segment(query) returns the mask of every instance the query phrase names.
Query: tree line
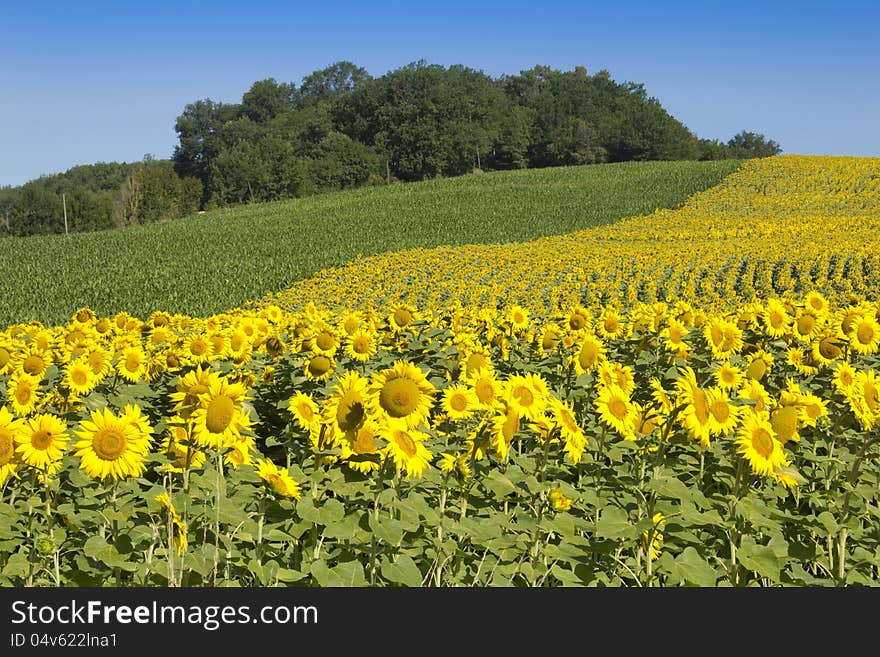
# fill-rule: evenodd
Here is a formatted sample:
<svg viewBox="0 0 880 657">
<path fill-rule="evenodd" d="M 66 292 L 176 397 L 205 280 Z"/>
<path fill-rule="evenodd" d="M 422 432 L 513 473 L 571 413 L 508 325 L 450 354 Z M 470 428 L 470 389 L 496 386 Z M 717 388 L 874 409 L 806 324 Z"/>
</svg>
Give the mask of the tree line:
<svg viewBox="0 0 880 657">
<path fill-rule="evenodd" d="M 188 103 L 174 123 L 179 140 L 170 159 L 145 158 L 143 162 L 84 165 L 16 187 L 0 188 L 0 232 L 16 235 L 62 232 L 65 209 L 70 231 L 87 231 L 173 219 L 206 208 L 299 197 L 328 191 L 465 174 L 469 172 L 640 160 L 720 159 L 762 157 L 781 153 L 780 145 L 758 133 L 743 131 L 725 142 L 700 138 L 667 112 L 642 84 L 614 81 L 606 69 L 590 75 L 583 66 L 566 72 L 543 66 L 496 78 L 462 65 L 445 67 L 417 61 L 376 78 L 351 62 L 341 61 L 307 75 L 299 85 L 269 78 L 255 82 L 237 103 L 216 102 L 208 98 Z"/>
</svg>

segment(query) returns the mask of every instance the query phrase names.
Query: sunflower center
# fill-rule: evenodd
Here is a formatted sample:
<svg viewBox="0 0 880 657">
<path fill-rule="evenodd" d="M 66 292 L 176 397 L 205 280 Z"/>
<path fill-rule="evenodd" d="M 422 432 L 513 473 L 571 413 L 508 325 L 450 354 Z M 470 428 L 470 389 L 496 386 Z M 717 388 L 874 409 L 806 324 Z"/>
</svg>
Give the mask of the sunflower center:
<svg viewBox="0 0 880 657">
<path fill-rule="evenodd" d="M 7 428 L 0 428 L 0 467 L 7 465 L 8 463 L 12 461 L 14 455 L 13 438 L 12 434 Z"/>
<path fill-rule="evenodd" d="M 718 325 L 713 325 L 710 329 L 711 342 L 716 346 L 720 346 L 724 339 L 724 335 L 722 330 Z"/>
<path fill-rule="evenodd" d="M 24 405 L 30 400 L 32 391 L 29 386 L 21 386 L 21 385 L 16 388 L 15 393 L 15 397 L 20 405 Z"/>
<path fill-rule="evenodd" d="M 710 407 L 711 413 L 718 422 L 723 423 L 727 421 L 730 415 L 730 410 L 728 404 L 723 400 L 715 400 Z"/>
<path fill-rule="evenodd" d="M 376 452 L 376 448 L 373 431 L 371 430 L 363 430 L 358 432 L 356 439 L 352 446 L 353 451 L 358 454 L 364 454 Z"/>
<path fill-rule="evenodd" d="M 613 398 L 608 403 L 608 408 L 610 413 L 619 420 L 625 419 L 627 412 L 627 408 L 625 402 L 619 398 Z"/>
<path fill-rule="evenodd" d="M 395 434 L 395 440 L 404 453 L 411 458 L 417 454 L 417 450 L 415 442 L 408 433 L 401 431 L 397 431 Z"/>
<path fill-rule="evenodd" d="M 700 424 L 705 424 L 708 420 L 710 410 L 708 406 L 705 391 L 697 389 L 694 394 L 693 404 L 696 416 Z"/>
<path fill-rule="evenodd" d="M 807 315 L 805 314 L 799 318 L 797 324 L 799 333 L 802 335 L 807 335 L 811 333 L 814 328 L 816 324 L 815 318 L 811 315 Z"/>
<path fill-rule="evenodd" d="M 482 379 L 475 384 L 475 392 L 479 401 L 484 404 L 489 404 L 494 400 L 495 392 L 493 385 L 488 380 Z"/>
<path fill-rule="evenodd" d="M 403 377 L 388 380 L 381 390 L 379 396 L 380 405 L 391 417 L 405 417 L 416 410 L 419 398 L 419 389 L 416 383 L 410 379 Z"/>
<path fill-rule="evenodd" d="M 576 314 L 569 318 L 569 325 L 571 329 L 576 331 L 581 329 L 585 326 L 586 322 L 584 317 L 580 314 Z"/>
<path fill-rule="evenodd" d="M 533 393 L 528 387 L 520 385 L 515 388 L 513 392 L 513 395 L 522 406 L 527 407 L 534 405 L 535 398 Z"/>
<path fill-rule="evenodd" d="M 106 461 L 114 461 L 120 458 L 125 451 L 128 443 L 127 439 L 123 431 L 117 428 L 104 428 L 96 432 L 92 440 L 92 447 L 98 457 Z"/>
<path fill-rule="evenodd" d="M 0 347 L 0 369 L 6 366 L 9 362 L 11 357 L 9 351 L 4 348 Z"/>
<path fill-rule="evenodd" d="M 357 337 L 353 342 L 353 349 L 356 353 L 361 354 L 366 354 L 369 350 L 369 342 L 367 338 L 361 337 Z"/>
<path fill-rule="evenodd" d="M 449 403 L 451 408 L 456 411 L 460 412 L 466 410 L 467 406 L 467 400 L 465 396 L 460 394 L 456 394 L 451 396 Z"/>
<path fill-rule="evenodd" d="M 31 445 L 38 450 L 46 450 L 53 442 L 52 436 L 47 430 L 38 430 L 31 435 Z"/>
<path fill-rule="evenodd" d="M 315 343 L 320 349 L 324 350 L 328 350 L 332 349 L 335 344 L 334 336 L 327 332 L 322 332 L 315 338 Z"/>
<path fill-rule="evenodd" d="M 796 431 L 797 427 L 798 412 L 796 407 L 792 406 L 785 406 L 773 412 L 771 419 L 771 425 L 781 441 L 784 443 L 790 439 Z"/>
<path fill-rule="evenodd" d="M 394 320 L 397 325 L 402 327 L 407 325 L 413 321 L 413 315 L 408 309 L 400 308 L 395 311 L 393 316 Z"/>
<path fill-rule="evenodd" d="M 588 342 L 582 346 L 578 357 L 579 363 L 583 369 L 591 369 L 595 364 L 597 359 L 598 351 L 595 344 Z"/>
<path fill-rule="evenodd" d="M 195 341 L 190 346 L 190 350 L 192 354 L 196 356 L 200 356 L 204 354 L 207 349 L 207 345 L 200 341 Z"/>
<path fill-rule="evenodd" d="M 34 354 L 27 357 L 22 364 L 22 369 L 27 373 L 31 375 L 37 375 L 43 373 L 44 362 L 41 356 Z"/>
<path fill-rule="evenodd" d="M 208 406 L 206 412 L 206 427 L 210 433 L 223 433 L 227 428 L 231 422 L 235 411 L 235 402 L 229 397 L 225 395 L 220 395 L 211 401 Z"/>
<path fill-rule="evenodd" d="M 125 368 L 131 372 L 135 372 L 139 368 L 140 364 L 140 359 L 138 355 L 134 354 L 128 354 L 125 359 Z"/>
<path fill-rule="evenodd" d="M 502 427 L 502 434 L 504 438 L 508 443 L 511 442 L 520 427 L 519 415 L 515 412 L 508 412 L 504 423 Z"/>
<path fill-rule="evenodd" d="M 363 403 L 357 400 L 351 400 L 343 399 L 339 404 L 336 415 L 337 423 L 340 429 L 345 432 L 354 431 L 361 427 L 365 418 L 365 411 Z"/>
<path fill-rule="evenodd" d="M 773 438 L 768 431 L 759 427 L 752 433 L 752 446 L 760 455 L 766 459 L 769 459 L 773 452 Z"/>
<path fill-rule="evenodd" d="M 74 384 L 78 386 L 84 386 L 88 381 L 88 377 L 85 371 L 80 369 L 76 369 L 71 372 L 71 379 Z"/>
<path fill-rule="evenodd" d="M 603 324 L 604 328 L 607 333 L 615 333 L 618 329 L 619 325 L 618 321 L 616 317 L 606 318 Z"/>
<path fill-rule="evenodd" d="M 783 327 L 785 322 L 784 319 L 784 315 L 778 311 L 770 311 L 769 318 L 770 324 L 773 329 L 779 329 Z"/>
<path fill-rule="evenodd" d="M 308 368 L 310 373 L 315 377 L 321 376 L 329 372 L 331 366 L 331 362 L 326 356 L 315 356 L 309 361 Z"/>
<path fill-rule="evenodd" d="M 873 327 L 868 322 L 862 322 L 857 329 L 857 338 L 860 344 L 867 345 L 871 343 L 874 339 L 875 332 Z"/>
<path fill-rule="evenodd" d="M 300 403 L 297 407 L 299 414 L 309 423 L 314 420 L 314 412 L 311 406 L 305 403 Z"/>
</svg>

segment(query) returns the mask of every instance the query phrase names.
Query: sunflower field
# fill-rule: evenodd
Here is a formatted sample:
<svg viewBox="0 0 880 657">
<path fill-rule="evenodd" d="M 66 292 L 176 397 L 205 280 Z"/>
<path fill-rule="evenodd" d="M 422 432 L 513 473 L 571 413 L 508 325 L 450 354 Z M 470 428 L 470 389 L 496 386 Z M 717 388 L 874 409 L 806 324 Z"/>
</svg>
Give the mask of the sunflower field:
<svg viewBox="0 0 880 657">
<path fill-rule="evenodd" d="M 564 235 L 518 243 L 416 249 L 360 258 L 224 313 L 202 318 L 157 311 L 145 317 L 78 308 L 64 325 L 12 324 L 0 336 L 0 586 L 874 586 L 880 578 L 880 159 L 783 156 L 750 161 L 682 206 Z"/>
</svg>

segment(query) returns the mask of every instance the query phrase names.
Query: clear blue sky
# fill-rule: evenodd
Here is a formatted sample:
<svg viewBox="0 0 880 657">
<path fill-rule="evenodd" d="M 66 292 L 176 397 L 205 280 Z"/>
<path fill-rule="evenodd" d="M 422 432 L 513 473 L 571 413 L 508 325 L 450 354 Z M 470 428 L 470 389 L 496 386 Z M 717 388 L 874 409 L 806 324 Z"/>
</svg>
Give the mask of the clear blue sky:
<svg viewBox="0 0 880 657">
<path fill-rule="evenodd" d="M 725 139 L 746 128 L 778 141 L 786 153 L 880 156 L 880 2 L 860 1 L 617 2 L 441 2 L 233 2 L 169 2 L 0 0 L 0 185 L 12 185 L 88 162 L 140 160 L 145 153 L 169 158 L 177 139 L 173 123 L 187 103 L 203 98 L 236 103 L 254 81 L 269 77 L 299 84 L 304 76 L 336 61 L 349 60 L 378 76 L 418 59 L 441 65 L 463 64 L 497 77 L 541 64 L 568 71 L 581 64 L 591 73 L 606 68 L 615 80 L 642 82 L 666 109 L 700 137 Z"/>
</svg>

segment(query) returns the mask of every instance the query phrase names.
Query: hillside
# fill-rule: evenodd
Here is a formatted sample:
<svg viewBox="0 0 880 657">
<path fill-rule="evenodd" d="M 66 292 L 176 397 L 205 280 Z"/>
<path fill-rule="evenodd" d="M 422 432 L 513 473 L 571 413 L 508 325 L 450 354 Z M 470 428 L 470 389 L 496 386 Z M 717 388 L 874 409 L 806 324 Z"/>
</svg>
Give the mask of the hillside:
<svg viewBox="0 0 880 657">
<path fill-rule="evenodd" d="M 0 299 L 0 324 L 37 320 L 48 324 L 65 323 L 77 308 L 87 305 L 103 316 L 123 311 L 144 317 L 156 309 L 199 316 L 222 311 L 256 297 L 285 288 L 326 268 L 339 266 L 357 257 L 417 247 L 449 245 L 505 243 L 567 233 L 664 208 L 676 207 L 691 195 L 716 184 L 739 165 L 739 161 L 622 163 L 500 172 L 356 190 L 208 212 L 172 222 L 68 236 L 11 237 L 0 241 L 0 277 L 14 293 Z"/>
</svg>

